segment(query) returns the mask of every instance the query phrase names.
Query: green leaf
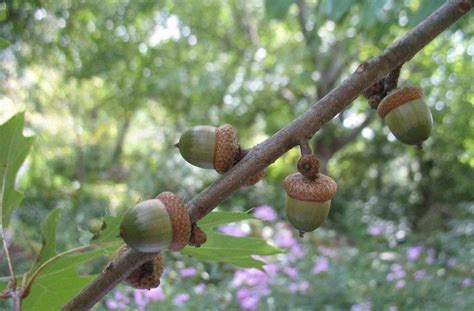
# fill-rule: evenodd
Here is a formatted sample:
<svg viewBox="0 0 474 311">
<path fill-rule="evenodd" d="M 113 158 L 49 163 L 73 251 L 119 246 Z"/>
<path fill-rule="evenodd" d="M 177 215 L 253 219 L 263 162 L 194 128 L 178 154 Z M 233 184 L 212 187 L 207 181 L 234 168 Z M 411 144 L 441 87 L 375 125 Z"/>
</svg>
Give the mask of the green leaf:
<svg viewBox="0 0 474 311">
<path fill-rule="evenodd" d="M 32 270 L 36 269 L 39 266 L 48 260 L 48 259 L 57 255 L 56 248 L 56 233 L 57 227 L 61 212 L 60 208 L 54 208 L 48 215 L 41 225 L 42 245 L 42 249 Z"/>
<path fill-rule="evenodd" d="M 29 151 L 33 141 L 32 137 L 23 137 L 24 117 L 24 113 L 19 113 L 2 125 L 0 125 L 0 143 L 1 141 L 0 155 L 0 228 L 8 226 L 12 214 L 15 208 L 17 208 L 23 197 L 21 193 L 15 190 L 14 186 L 16 176 Z"/>
<path fill-rule="evenodd" d="M 411 26 L 415 26 L 423 20 L 429 15 L 432 13 L 442 5 L 445 3 L 445 0 L 423 0 L 425 1 L 421 1 L 419 5 L 417 10 L 409 14 L 409 25 Z"/>
<path fill-rule="evenodd" d="M 336 22 L 339 22 L 346 13 L 354 6 L 356 1 L 352 0 L 332 1 L 334 0 L 324 0 L 321 4 L 321 9 L 326 16 L 332 20 Z"/>
<path fill-rule="evenodd" d="M 262 269 L 263 264 L 262 262 L 251 257 L 253 255 L 267 256 L 282 253 L 281 249 L 271 246 L 261 239 L 245 237 L 239 237 L 229 236 L 215 231 L 215 227 L 220 225 L 238 221 L 256 219 L 246 213 L 214 212 L 204 218 L 202 221 L 198 222 L 199 227 L 207 234 L 207 242 L 198 248 L 188 246 L 182 252 L 185 254 L 204 260 L 222 262 L 232 264 L 239 267 L 250 267 Z"/>
<path fill-rule="evenodd" d="M 296 1 L 294 0 L 265 0 L 265 13 L 268 19 L 278 19 L 280 20 L 285 18 L 287 14 L 289 7 Z"/>
<path fill-rule="evenodd" d="M 119 235 L 119 230 L 122 217 L 104 216 L 103 221 L 102 228 L 99 234 L 95 236 L 91 239 L 91 244 L 97 244 L 110 242 L 117 241 L 122 241 Z"/>
<path fill-rule="evenodd" d="M 37 278 L 28 297 L 23 301 L 22 306 L 25 311 L 31 310 L 40 311 L 58 310 L 85 286 L 96 277 L 94 275 L 86 276 L 80 276 L 77 270 L 80 265 L 102 255 L 104 250 L 99 249 L 94 251 L 73 255 L 62 257 L 47 265 Z"/>
<path fill-rule="evenodd" d="M 38 274 L 32 285 L 30 294 L 23 302 L 24 310 L 58 310 L 93 279 L 95 275 L 82 276 L 78 273 L 78 269 L 83 265 L 102 256 L 110 256 L 114 254 L 123 242 L 117 236 L 121 217 L 106 216 L 104 219 L 104 224 L 100 233 L 92 239 L 90 244 L 76 249 L 76 252 L 70 254 L 66 253 L 56 254 L 55 248 L 56 230 L 59 213 L 57 209 L 49 214 L 42 226 L 43 239 L 46 237 L 46 244 L 44 244 L 38 261 L 44 264 L 49 258 L 49 261 Z M 36 263 L 35 268 L 40 268 Z M 30 277 L 35 273 L 33 272 Z"/>
<path fill-rule="evenodd" d="M 362 10 L 361 21 L 362 28 L 368 29 L 374 26 L 376 23 L 378 19 L 377 15 L 381 12 L 387 0 L 369 0 L 363 2 L 361 10 Z"/>
<path fill-rule="evenodd" d="M 0 50 L 8 48 L 10 46 L 10 42 L 9 41 L 5 39 L 0 37 Z"/>
</svg>

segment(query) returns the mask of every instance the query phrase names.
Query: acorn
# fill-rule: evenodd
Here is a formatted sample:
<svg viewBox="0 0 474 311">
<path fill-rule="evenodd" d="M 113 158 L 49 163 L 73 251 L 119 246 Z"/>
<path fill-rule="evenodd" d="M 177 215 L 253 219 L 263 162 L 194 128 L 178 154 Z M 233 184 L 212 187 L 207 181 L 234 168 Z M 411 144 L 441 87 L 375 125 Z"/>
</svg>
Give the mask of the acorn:
<svg viewBox="0 0 474 311">
<path fill-rule="evenodd" d="M 144 201 L 139 203 L 127 211 L 123 218 L 120 228 L 120 235 L 127 245 L 141 252 L 158 252 L 167 248 L 174 251 L 178 251 L 185 247 L 189 240 L 191 233 L 191 222 L 186 208 L 182 200 L 173 193 L 169 192 L 162 192 L 154 199 Z"/>
<path fill-rule="evenodd" d="M 330 209 L 331 200 L 337 189 L 337 184 L 333 179 L 320 173 L 313 181 L 298 172 L 286 177 L 283 184 L 287 193 L 285 203 L 285 209 L 287 218 L 294 228 L 300 231 L 300 237 L 306 232 L 312 231 L 318 228 L 324 221 L 327 217 Z"/>
<path fill-rule="evenodd" d="M 402 87 L 394 90 L 384 97 L 377 109 L 378 114 L 382 118 L 396 138 L 400 141 L 406 144 L 421 146 L 422 142 L 426 140 L 430 135 L 432 129 L 433 121 L 431 113 L 429 108 L 422 99 L 422 89 L 415 87 Z"/>
<path fill-rule="evenodd" d="M 219 173 L 224 173 L 230 169 L 233 165 L 235 160 L 239 153 L 239 145 L 235 130 L 230 124 L 225 124 L 218 127 L 203 125 L 196 126 L 184 132 L 180 138 L 179 142 L 174 146 L 178 147 L 181 154 L 186 161 L 198 167 L 209 169 L 214 169 Z"/>
<path fill-rule="evenodd" d="M 207 241 L 207 236 L 205 232 L 195 224 L 193 224 L 192 227 L 191 232 L 191 236 L 188 243 L 189 245 L 194 246 L 198 248 Z"/>
<path fill-rule="evenodd" d="M 126 284 L 136 289 L 149 289 L 158 287 L 160 284 L 160 279 L 164 269 L 164 260 L 163 255 L 159 254 L 152 259 L 146 262 L 136 269 L 129 274 L 123 281 Z M 127 245 L 123 245 L 117 252 L 117 257 L 123 254 L 129 249 Z"/>
<path fill-rule="evenodd" d="M 244 182 L 242 183 L 242 187 L 249 187 L 254 185 L 260 181 L 263 177 L 265 173 L 265 170 L 260 170 L 262 171 L 259 171 L 253 175 Z"/>
</svg>

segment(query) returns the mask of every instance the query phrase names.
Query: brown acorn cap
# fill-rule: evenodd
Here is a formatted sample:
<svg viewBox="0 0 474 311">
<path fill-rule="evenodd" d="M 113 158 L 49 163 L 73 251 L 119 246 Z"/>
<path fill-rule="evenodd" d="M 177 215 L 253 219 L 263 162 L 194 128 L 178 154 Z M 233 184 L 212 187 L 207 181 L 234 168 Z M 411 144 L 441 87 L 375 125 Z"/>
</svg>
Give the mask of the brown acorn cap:
<svg viewBox="0 0 474 311">
<path fill-rule="evenodd" d="M 337 185 L 335 181 L 331 178 L 325 175 L 321 174 L 315 180 L 311 180 L 302 175 L 301 173 L 297 172 L 286 177 L 283 183 L 285 189 L 288 195 L 296 199 L 304 201 L 311 201 L 324 202 L 332 199 L 337 189 Z"/>
<path fill-rule="evenodd" d="M 253 175 L 242 184 L 242 187 L 249 187 L 254 185 L 260 181 L 264 175 L 265 174 L 265 170 L 262 170 L 257 173 Z"/>
<path fill-rule="evenodd" d="M 199 247 L 207 241 L 207 236 L 205 232 L 195 224 L 192 225 L 191 236 L 188 244 L 192 246 Z"/>
<path fill-rule="evenodd" d="M 184 204 L 180 198 L 171 192 L 161 192 L 157 197 L 165 206 L 171 221 L 172 227 L 173 239 L 170 244 L 169 249 L 174 251 L 178 251 L 185 247 L 189 240 L 191 233 L 191 222 L 186 208 Z"/>
<path fill-rule="evenodd" d="M 216 141 L 215 146 L 214 157 L 213 161 L 214 167 L 217 172 L 222 174 L 229 170 L 232 166 L 236 157 L 239 152 L 239 146 L 238 141 L 235 130 L 233 126 L 228 124 L 224 124 L 216 128 Z"/>
<path fill-rule="evenodd" d="M 159 254 L 151 260 L 146 262 L 127 276 L 123 282 L 128 285 L 134 288 L 139 289 L 149 289 L 158 287 L 160 284 L 160 279 L 163 272 L 164 266 L 164 260 L 162 255 Z M 118 251 L 117 256 L 119 256 L 126 252 L 130 248 L 124 244 Z"/>
<path fill-rule="evenodd" d="M 422 91 L 421 88 L 415 87 L 401 87 L 403 88 L 398 88 L 389 93 L 387 96 L 385 96 L 378 106 L 377 111 L 380 117 L 384 119 L 387 114 L 394 109 L 408 102 L 416 100 L 421 99 L 422 95 Z"/>
<path fill-rule="evenodd" d="M 306 154 L 301 157 L 298 161 L 297 165 L 298 171 L 311 180 L 312 180 L 316 179 L 319 175 L 320 166 L 320 162 L 318 158 L 313 154 Z"/>
</svg>

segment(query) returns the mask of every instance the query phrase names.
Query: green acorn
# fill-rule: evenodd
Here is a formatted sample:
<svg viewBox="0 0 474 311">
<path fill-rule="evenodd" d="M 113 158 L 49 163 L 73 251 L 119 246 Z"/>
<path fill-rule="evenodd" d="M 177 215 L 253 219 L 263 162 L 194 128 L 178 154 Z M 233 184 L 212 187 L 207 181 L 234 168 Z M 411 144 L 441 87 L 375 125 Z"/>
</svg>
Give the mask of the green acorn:
<svg viewBox="0 0 474 311">
<path fill-rule="evenodd" d="M 290 175 L 285 178 L 283 185 L 287 193 L 285 203 L 285 209 L 287 218 L 294 228 L 300 231 L 300 237 L 306 232 L 310 232 L 318 228 L 324 221 L 327 217 L 330 209 L 331 200 L 337 189 L 337 184 L 333 179 L 320 173 L 313 181 L 298 172 Z"/>
<path fill-rule="evenodd" d="M 421 146 L 422 142 L 426 140 L 430 135 L 432 129 L 433 121 L 431 113 L 429 108 L 422 99 L 422 92 L 420 88 L 414 87 L 406 87 L 393 90 L 382 100 L 377 109 L 378 114 L 382 118 L 396 138 L 400 141 L 406 144 Z"/>
<path fill-rule="evenodd" d="M 191 233 L 191 222 L 189 216 L 183 202 L 174 193 L 168 192 L 163 192 L 158 195 L 156 199 L 147 200 L 139 203 L 135 206 L 127 211 L 123 218 L 120 228 L 120 235 L 127 245 L 141 252 L 158 252 L 167 248 L 174 251 L 179 251 L 188 243 Z"/>
<path fill-rule="evenodd" d="M 225 124 L 218 127 L 203 125 L 196 126 L 184 132 L 180 138 L 179 142 L 174 146 L 178 147 L 181 154 L 186 161 L 196 166 L 207 169 L 214 169 L 220 173 L 224 173 L 230 169 L 233 165 L 235 160 L 239 153 L 239 145 L 235 130 L 230 124 Z"/>
</svg>

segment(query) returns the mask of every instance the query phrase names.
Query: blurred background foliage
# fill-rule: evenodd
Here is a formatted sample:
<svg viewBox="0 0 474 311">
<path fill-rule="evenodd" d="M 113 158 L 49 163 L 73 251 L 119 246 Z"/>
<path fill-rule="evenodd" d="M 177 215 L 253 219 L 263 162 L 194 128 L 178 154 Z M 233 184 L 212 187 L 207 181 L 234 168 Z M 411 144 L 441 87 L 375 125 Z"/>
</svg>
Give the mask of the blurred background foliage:
<svg viewBox="0 0 474 311">
<path fill-rule="evenodd" d="M 376 55 L 444 2 L 427 0 L 405 1 L 377 0 L 174 1 L 86 0 L 7 0 L 0 3 L 0 36 L 11 43 L 0 51 L 0 122 L 25 109 L 28 131 L 37 136 L 34 148 L 19 176 L 19 186 L 25 194 L 24 207 L 16 213 L 10 233 L 12 252 L 19 271 L 32 262 L 40 248 L 39 223 L 53 207 L 63 208 L 58 247 L 63 250 L 77 246 L 85 234 L 99 230 L 101 216 L 121 214 L 128 206 L 168 189 L 189 200 L 220 176 L 214 172 L 197 169 L 184 162 L 173 145 L 184 130 L 194 125 L 232 123 L 237 129 L 242 146 L 250 147 L 264 140 L 310 107 L 355 70 L 360 62 Z M 325 171 L 337 180 L 339 188 L 325 227 L 298 241 L 284 223 L 282 178 L 295 171 L 299 151 L 295 148 L 268 168 L 264 180 L 252 188 L 240 189 L 218 207 L 224 210 L 245 211 L 261 205 L 271 206 L 278 216 L 269 223 L 244 223 L 237 226 L 247 235 L 262 237 L 290 250 L 276 259 L 276 275 L 200 262 L 174 254 L 161 293 L 151 298 L 122 287 L 97 308 L 144 308 L 152 302 L 206 310 L 213 308 L 270 309 L 291 308 L 310 310 L 315 308 L 368 310 L 441 309 L 467 310 L 474 305 L 471 282 L 474 271 L 474 114 L 474 87 L 472 81 L 474 49 L 474 24 L 468 15 L 439 36 L 402 68 L 400 85 L 421 85 L 434 119 L 434 130 L 422 151 L 398 143 L 361 97 L 316 135 L 312 143 Z M 233 280 L 241 273 L 257 274 L 266 287 L 258 291 L 250 284 Z M 187 264 L 198 269 L 192 277 L 178 277 Z M 289 244 L 278 242 L 279 229 L 293 239 Z M 292 244 L 303 248 L 296 260 L 291 260 Z M 298 269 L 304 277 L 292 279 L 288 268 Z M 313 272 L 322 259 L 329 264 L 322 272 Z M 2 257 L 0 269 L 7 276 L 6 264 Z M 418 249 L 416 260 L 408 254 Z M 418 271 L 418 277 L 407 275 Z"/>
</svg>

